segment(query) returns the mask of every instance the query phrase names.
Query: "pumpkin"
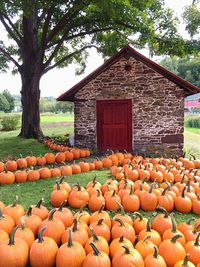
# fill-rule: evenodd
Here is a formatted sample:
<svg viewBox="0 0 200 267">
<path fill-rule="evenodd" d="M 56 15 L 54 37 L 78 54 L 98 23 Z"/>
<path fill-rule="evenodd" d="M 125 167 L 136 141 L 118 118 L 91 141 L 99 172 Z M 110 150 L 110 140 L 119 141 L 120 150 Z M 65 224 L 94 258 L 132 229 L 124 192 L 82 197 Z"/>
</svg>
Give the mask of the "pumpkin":
<svg viewBox="0 0 200 267">
<path fill-rule="evenodd" d="M 55 266 L 57 251 L 58 253 L 58 247 L 56 243 L 53 238 L 47 237 L 43 237 L 43 232 L 45 231 L 45 227 L 42 227 L 38 233 L 38 239 L 35 240 L 32 245 L 30 251 L 30 263 L 32 267 L 51 267 Z"/>
<path fill-rule="evenodd" d="M 181 237 L 181 236 L 177 234 L 171 239 L 167 239 L 162 241 L 159 247 L 159 253 L 164 259 L 168 267 L 173 267 L 178 261 L 183 260 L 186 254 L 184 247 L 178 242 L 177 243 L 177 239 Z"/>
<path fill-rule="evenodd" d="M 90 224 L 90 228 L 92 228 L 96 234 L 96 235 L 101 236 L 105 238 L 107 242 L 110 242 L 111 235 L 109 227 L 103 222 L 104 220 L 104 218 L 99 219 L 97 222 L 94 222 Z M 91 238 L 92 234 L 91 231 L 89 231 L 89 235 Z"/>
<path fill-rule="evenodd" d="M 4 230 L 5 231 L 9 234 L 11 233 L 15 225 L 15 221 L 14 220 L 11 216 L 4 214 L 2 214 L 2 210 L 0 207 L 0 229 Z"/>
<path fill-rule="evenodd" d="M 146 229 L 147 225 L 148 219 L 142 216 L 143 215 L 138 212 L 134 212 L 133 215 L 134 215 L 133 222 L 133 226 L 135 230 L 136 235 L 137 234 L 144 229 Z"/>
<path fill-rule="evenodd" d="M 90 231 L 92 235 L 92 237 L 90 237 L 86 243 L 84 249 L 85 247 L 86 254 L 92 253 L 93 250 L 92 249 L 90 245 L 91 242 L 93 242 L 97 248 L 98 250 L 102 251 L 108 255 L 109 255 L 109 247 L 108 243 L 105 238 L 101 236 L 97 236 L 93 229 L 91 228 L 90 227 Z"/>
<path fill-rule="evenodd" d="M 141 208 L 145 211 L 154 211 L 156 209 L 157 205 L 157 198 L 155 194 L 153 193 L 153 189 L 154 185 L 152 184 L 148 192 L 146 192 L 146 191 L 141 194 L 140 200 Z"/>
<path fill-rule="evenodd" d="M 193 201 L 192 205 L 192 209 L 193 213 L 198 214 L 196 215 L 200 215 L 200 195 L 199 195 L 196 200 Z"/>
<path fill-rule="evenodd" d="M 51 175 L 51 177 L 60 177 L 61 175 L 61 171 L 58 167 L 54 167 L 50 169 Z"/>
<path fill-rule="evenodd" d="M 103 164 L 101 160 L 97 159 L 93 162 L 95 165 L 95 169 L 102 169 L 103 168 Z"/>
<path fill-rule="evenodd" d="M 56 209 L 52 209 L 49 214 L 49 217 L 43 221 L 42 222 L 39 228 L 39 231 L 42 227 L 46 227 L 43 233 L 43 236 L 45 236 L 53 238 L 58 245 L 61 243 L 61 239 L 62 235 L 64 232 L 65 231 L 65 227 L 63 223 L 60 219 L 53 217 L 54 212 L 55 214 Z"/>
<path fill-rule="evenodd" d="M 13 184 L 15 181 L 15 176 L 13 172 L 9 171 L 4 171 L 0 173 L 0 184 L 4 185 L 5 184 Z"/>
<path fill-rule="evenodd" d="M 113 256 L 112 263 L 112 267 L 127 267 L 128 265 L 136 267 L 144 267 L 144 262 L 141 255 L 140 254 L 136 249 L 131 249 L 127 246 L 126 245 L 122 245 L 122 246 L 124 249 L 124 251 L 119 251 Z"/>
<path fill-rule="evenodd" d="M 83 267 L 92 267 L 90 266 L 97 267 L 111 267 L 111 262 L 109 257 L 106 253 L 102 251 L 100 252 L 99 250 L 94 243 L 91 242 L 90 245 L 92 247 L 93 251 L 93 253 L 88 254 L 84 260 L 82 266 Z"/>
<path fill-rule="evenodd" d="M 18 196 L 16 196 L 16 199 L 14 203 L 9 205 L 4 208 L 4 213 L 10 216 L 14 219 L 15 223 L 17 223 L 20 218 L 25 214 L 24 208 L 19 204 L 18 203 Z"/>
<path fill-rule="evenodd" d="M 71 149 L 72 154 L 73 152 L 74 159 L 76 159 L 80 158 L 80 152 L 81 150 L 77 148 L 78 149 L 75 148 L 73 149 Z"/>
<path fill-rule="evenodd" d="M 169 194 L 167 194 L 167 191 L 171 189 L 170 188 L 168 185 L 163 191 L 161 195 L 159 197 L 158 195 L 157 202 L 158 200 L 158 205 L 162 207 L 168 212 L 172 212 L 174 208 L 174 198 Z"/>
<path fill-rule="evenodd" d="M 27 162 L 27 165 L 28 167 L 32 166 L 36 166 L 37 162 L 37 158 L 34 156 L 28 156 L 25 158 Z"/>
<path fill-rule="evenodd" d="M 91 214 L 90 220 L 90 224 L 92 224 L 94 222 L 98 221 L 98 220 L 103 218 L 104 223 L 109 227 L 110 230 L 111 226 L 111 221 L 110 216 L 107 211 L 104 211 L 105 205 L 106 204 L 102 204 L 101 208 L 97 211 Z"/>
<path fill-rule="evenodd" d="M 56 256 L 56 267 L 64 267 L 68 266 L 73 267 L 81 267 L 84 260 L 86 256 L 85 250 L 79 242 L 75 241 L 72 240 L 72 231 L 70 228 L 69 233 L 69 237 L 68 242 L 63 244 L 59 249 Z"/>
<path fill-rule="evenodd" d="M 81 167 L 79 166 L 80 165 L 75 163 L 71 165 L 72 173 L 75 174 L 80 174 L 81 172 Z"/>
<path fill-rule="evenodd" d="M 64 181 L 65 177 L 66 176 L 62 176 L 59 182 L 59 184 L 60 188 L 66 190 L 68 193 L 69 194 L 71 190 L 71 186 L 66 182 Z M 56 183 L 53 187 L 53 191 L 55 189 L 57 189 L 57 185 Z"/>
<path fill-rule="evenodd" d="M 74 157 L 73 153 L 69 151 L 66 151 L 64 152 L 65 156 L 65 161 L 71 161 L 75 158 Z"/>
<path fill-rule="evenodd" d="M 147 223 L 146 229 L 141 230 L 138 235 L 138 239 L 139 241 L 144 239 L 146 236 L 150 235 L 150 236 L 149 240 L 153 242 L 158 248 L 161 242 L 161 238 L 160 234 L 156 231 L 157 230 L 151 229 L 151 223 L 150 218 Z"/>
<path fill-rule="evenodd" d="M 33 233 L 36 238 L 38 231 L 40 225 L 42 221 L 40 217 L 36 215 L 33 215 L 32 212 L 32 207 L 28 207 L 30 208 L 28 209 L 25 216 L 23 217 L 25 226 L 30 229 Z M 20 220 L 16 223 L 18 227 L 21 227 L 22 224 L 21 217 Z"/>
<path fill-rule="evenodd" d="M 189 197 L 188 198 L 185 194 L 186 187 L 184 187 L 184 189 L 182 191 L 181 195 L 176 197 L 175 200 L 174 205 L 175 203 L 175 208 L 178 212 L 185 213 L 189 213 L 191 211 L 192 207 L 192 202 Z"/>
<path fill-rule="evenodd" d="M 184 246 L 186 242 L 184 235 L 179 231 L 176 228 L 176 222 L 172 214 L 171 216 L 172 228 L 167 229 L 163 234 L 162 238 L 163 240 L 170 239 L 174 236 L 178 234 L 179 235 L 181 236 L 175 241 L 182 243 L 181 244 Z"/>
<path fill-rule="evenodd" d="M 125 195 L 122 200 L 122 204 L 126 212 L 134 212 L 139 210 L 140 206 L 140 201 L 138 196 L 134 194 L 133 195 L 133 190 L 131 186 L 130 191 L 130 193 Z"/>
<path fill-rule="evenodd" d="M 96 190 L 97 192 L 96 196 L 95 194 L 90 197 L 88 202 L 88 206 L 89 210 L 91 210 L 93 212 L 97 211 L 98 210 L 99 210 L 102 205 L 103 204 L 105 203 L 105 199 L 102 195 L 100 189 L 97 188 Z"/>
<path fill-rule="evenodd" d="M 121 203 L 121 201 L 120 197 L 116 194 L 115 189 L 111 195 L 107 195 L 105 198 L 105 203 L 107 211 L 108 210 L 116 211 L 120 209 L 119 204 L 118 206 L 117 202 Z"/>
<path fill-rule="evenodd" d="M 85 204 L 88 203 L 89 199 L 89 195 L 87 191 L 82 187 L 78 184 L 77 184 L 74 189 L 70 192 L 68 199 L 68 203 L 70 207 L 75 208 L 79 208 Z"/>
<path fill-rule="evenodd" d="M 27 167 L 27 163 L 26 159 L 21 157 L 22 158 L 18 158 L 16 161 L 17 165 L 17 169 L 23 169 Z"/>
<path fill-rule="evenodd" d="M 128 223 L 132 226 L 133 226 L 133 222 L 131 217 L 127 214 L 125 212 L 124 207 L 120 204 L 122 203 L 117 202 L 118 206 L 119 205 L 121 213 L 118 213 L 113 216 L 112 221 L 112 226 L 117 223 L 118 223 L 115 219 L 117 218 L 123 221 L 124 222 Z"/>
<path fill-rule="evenodd" d="M 39 166 L 43 166 L 46 165 L 46 158 L 45 157 L 40 155 L 40 156 L 36 158 L 37 162 L 38 167 Z"/>
<path fill-rule="evenodd" d="M 26 182 L 27 180 L 27 172 L 23 170 L 17 170 L 19 171 L 15 172 L 15 180 L 17 183 Z"/>
<path fill-rule="evenodd" d="M 120 249 L 123 253 L 124 249 L 122 246 L 122 245 L 126 245 L 127 246 L 131 249 L 133 249 L 133 243 L 128 239 L 123 237 L 125 236 L 122 235 L 118 238 L 113 239 L 111 243 L 110 244 L 109 248 L 110 252 L 110 256 L 112 259 L 114 255 L 115 255 Z"/>
<path fill-rule="evenodd" d="M 65 154 L 64 152 L 58 152 L 57 154 L 56 152 L 55 158 L 55 162 L 60 163 L 65 162 L 66 159 Z"/>
<path fill-rule="evenodd" d="M 55 160 L 55 155 L 53 153 L 49 152 L 47 152 L 44 156 L 46 160 L 46 164 L 54 164 Z"/>
<path fill-rule="evenodd" d="M 90 212 L 88 212 L 84 210 L 87 205 L 88 204 L 83 204 L 85 205 L 82 205 L 78 211 L 74 214 L 74 218 L 80 221 L 81 222 L 83 222 L 87 225 L 89 225 L 90 221 L 90 217 L 91 217 L 89 213 Z"/>
<path fill-rule="evenodd" d="M 73 215 L 71 211 L 71 210 L 66 207 L 63 207 L 66 205 L 66 201 L 63 201 L 63 202 L 59 208 L 55 212 L 53 216 L 54 217 L 59 218 L 63 223 L 65 227 L 70 227 L 73 223 Z"/>
<path fill-rule="evenodd" d="M 74 222 L 72 226 L 66 229 L 62 235 L 61 240 L 63 245 L 65 243 L 69 240 L 69 231 L 71 228 L 73 235 L 73 241 L 77 241 L 78 242 L 84 247 L 89 238 L 88 234 L 86 230 L 83 226 L 78 226 L 78 222 L 77 219 L 74 219 Z"/>
<path fill-rule="evenodd" d="M 4 166 L 5 164 L 4 163 L 0 161 L 0 172 L 3 172 L 4 170 Z"/>
<path fill-rule="evenodd" d="M 103 165 L 103 168 L 111 168 L 112 166 L 112 160 L 110 158 L 106 157 L 107 158 L 104 158 L 101 160 Z"/>
<path fill-rule="evenodd" d="M 0 244 L 0 267 L 10 266 L 14 266 L 26 267 L 28 262 L 29 250 L 28 244 L 22 239 L 21 238 L 17 238 L 15 237 L 15 233 L 17 229 L 17 227 L 15 227 L 11 233 L 9 239 L 4 241 L 1 243 Z"/>
<path fill-rule="evenodd" d="M 71 176 L 72 174 L 72 167 L 68 165 L 64 165 L 60 167 L 60 169 L 61 175 L 66 176 Z"/>
<path fill-rule="evenodd" d="M 171 229 L 172 227 L 172 222 L 170 216 L 169 216 L 167 211 L 163 208 L 159 206 L 157 207 L 157 211 L 161 211 L 163 213 L 156 215 L 152 221 L 152 229 L 156 230 L 160 235 L 162 238 L 163 233 L 168 229 Z"/>
<path fill-rule="evenodd" d="M 190 218 L 188 219 L 184 222 L 181 222 L 179 225 L 178 223 L 177 230 L 181 231 L 185 236 L 185 233 L 189 230 L 193 230 L 193 225 L 192 227 L 191 222 L 192 222 L 196 219 L 194 218 Z"/>
<path fill-rule="evenodd" d="M 49 213 L 47 208 L 44 206 L 42 204 L 44 200 L 43 198 L 34 206 L 32 206 L 32 214 L 36 215 L 40 217 L 42 221 L 46 219 L 48 217 L 48 213 Z"/>
<path fill-rule="evenodd" d="M 80 164 L 79 165 L 81 169 L 81 172 L 86 172 L 90 171 L 90 166 L 88 162 L 82 161 L 78 163 Z"/>
<path fill-rule="evenodd" d="M 141 255 L 143 258 L 144 259 L 148 256 L 146 255 L 153 254 L 155 245 L 148 239 L 152 236 L 148 235 L 150 236 L 147 236 L 142 240 L 136 243 L 135 248 Z"/>
<path fill-rule="evenodd" d="M 153 254 L 149 254 L 144 260 L 145 267 L 167 267 L 167 266 L 164 259 L 163 258 L 163 257 L 158 254 L 158 249 L 155 245 L 154 247 L 154 252 Z"/>
<path fill-rule="evenodd" d="M 124 222 L 120 219 L 119 218 L 115 218 L 115 221 L 119 223 L 113 225 L 111 231 L 112 240 L 113 239 L 120 237 L 122 235 L 126 238 L 130 240 L 133 244 L 134 242 L 136 237 L 135 235 L 135 231 L 133 227 L 128 223 Z"/>
<path fill-rule="evenodd" d="M 50 196 L 50 200 L 52 205 L 55 207 L 60 207 L 60 205 L 64 202 L 62 201 L 67 201 L 68 197 L 68 193 L 65 189 L 61 189 L 61 188 L 58 182 L 56 182 L 57 186 L 58 187 L 54 190 L 52 192 Z"/>
<path fill-rule="evenodd" d="M 195 267 L 195 266 L 192 262 L 188 261 L 188 255 L 187 253 L 184 259 L 184 260 L 179 261 L 173 266 L 176 267 Z"/>
<path fill-rule="evenodd" d="M 36 181 L 40 179 L 40 174 L 38 170 L 37 170 L 32 169 L 28 171 L 27 174 L 27 180 L 30 181 Z"/>
<path fill-rule="evenodd" d="M 7 162 L 6 160 L 5 166 L 7 171 L 13 172 L 13 171 L 17 170 L 17 165 L 16 161 L 12 160 L 8 160 Z"/>
<path fill-rule="evenodd" d="M 47 179 L 51 177 L 51 172 L 49 168 L 48 167 L 44 167 L 39 169 L 40 178 L 43 179 Z"/>
<path fill-rule="evenodd" d="M 191 261 L 196 267 L 199 263 L 200 265 L 200 241 L 199 243 L 200 236 L 200 232 L 199 232 L 195 240 L 196 241 L 190 241 L 186 243 L 185 248 L 186 254 L 187 252 L 189 256 L 188 257 L 189 261 Z"/>
<path fill-rule="evenodd" d="M 29 247 L 30 250 L 31 246 L 35 239 L 34 234 L 32 231 L 32 230 L 25 226 L 24 218 L 22 216 L 21 221 L 21 227 L 16 229 L 15 237 L 21 238 L 22 239 L 27 242 L 27 243 Z"/>
</svg>

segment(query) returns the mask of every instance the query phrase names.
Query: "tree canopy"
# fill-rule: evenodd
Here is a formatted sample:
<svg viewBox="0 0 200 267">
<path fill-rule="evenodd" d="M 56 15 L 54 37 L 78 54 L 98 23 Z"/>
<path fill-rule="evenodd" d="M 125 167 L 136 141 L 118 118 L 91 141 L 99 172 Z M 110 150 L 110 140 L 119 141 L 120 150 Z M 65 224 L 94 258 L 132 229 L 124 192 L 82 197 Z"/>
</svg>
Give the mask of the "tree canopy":
<svg viewBox="0 0 200 267">
<path fill-rule="evenodd" d="M 4 90 L 3 93 L 0 93 L 0 111 L 6 112 L 7 113 L 13 111 L 15 106 L 14 100 L 15 100 L 13 96 L 12 96 L 8 90 Z"/>
<path fill-rule="evenodd" d="M 109 56 L 115 52 L 119 48 L 129 43 L 137 48 L 148 48 L 152 54 L 183 55 L 189 51 L 193 53 L 198 45 L 194 41 L 192 45 L 192 50 L 189 42 L 180 37 L 177 31 L 177 27 L 178 19 L 175 18 L 171 9 L 165 7 L 164 0 L 63 0 L 9 0 L 0 2 L 0 21 L 9 36 L 9 40 L 0 40 L 0 70 L 5 71 L 10 67 L 10 63 L 14 65 L 13 72 L 17 72 L 21 75 L 22 85 L 21 91 L 22 101 L 22 123 L 20 135 L 24 137 L 34 137 L 38 138 L 41 135 L 39 109 L 40 89 L 39 85 L 41 77 L 46 73 L 54 68 L 67 66 L 72 63 L 77 63 L 79 67 L 78 73 L 84 72 L 89 49 L 94 48 L 105 56 Z"/>
</svg>

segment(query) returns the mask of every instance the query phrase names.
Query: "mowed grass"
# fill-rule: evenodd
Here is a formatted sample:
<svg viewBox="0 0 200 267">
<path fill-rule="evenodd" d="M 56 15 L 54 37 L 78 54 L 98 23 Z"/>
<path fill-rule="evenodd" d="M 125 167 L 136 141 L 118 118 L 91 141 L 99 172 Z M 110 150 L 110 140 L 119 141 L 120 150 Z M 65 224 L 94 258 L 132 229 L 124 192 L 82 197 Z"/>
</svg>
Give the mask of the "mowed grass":
<svg viewBox="0 0 200 267">
<path fill-rule="evenodd" d="M 44 205 L 50 210 L 52 207 L 50 201 L 50 195 L 52 191 L 52 188 L 57 178 L 45 179 L 47 180 L 42 179 L 36 182 L 29 182 L 18 184 L 0 186 L 0 200 L 5 202 L 5 204 L 10 204 L 14 202 L 17 194 L 19 196 L 19 200 L 26 210 L 31 205 L 36 204 L 43 197 L 45 201 Z M 49 151 L 43 144 L 33 139 L 24 139 L 17 137 L 19 130 L 9 132 L 0 132 L 0 160 L 15 159 L 19 157 L 19 155 L 26 156 L 32 154 L 37 156 L 41 154 L 42 155 Z M 69 114 L 69 116 L 57 114 L 41 114 L 41 126 L 44 134 L 49 136 L 62 135 L 66 133 L 73 133 L 73 126 L 63 126 L 57 123 L 62 122 L 69 122 L 73 124 L 73 116 Z M 87 173 L 82 173 L 78 175 L 73 175 L 64 179 L 72 186 L 78 182 L 84 187 L 96 174 L 98 180 L 103 184 L 110 176 L 109 170 L 100 170 L 98 171 L 94 171 Z M 193 154 L 200 158 L 200 129 L 196 129 L 186 128 L 185 133 L 185 149 L 188 155 Z M 192 213 L 188 214 L 180 214 L 175 211 L 175 217 L 177 222 L 185 221 L 189 218 L 193 217 L 197 219 L 200 217 Z M 146 217 L 151 217 L 155 216 L 156 212 L 145 212 L 141 210 L 139 211 Z M 111 217 L 116 213 L 110 212 Z M 92 160 L 91 158 L 86 160 Z"/>
</svg>

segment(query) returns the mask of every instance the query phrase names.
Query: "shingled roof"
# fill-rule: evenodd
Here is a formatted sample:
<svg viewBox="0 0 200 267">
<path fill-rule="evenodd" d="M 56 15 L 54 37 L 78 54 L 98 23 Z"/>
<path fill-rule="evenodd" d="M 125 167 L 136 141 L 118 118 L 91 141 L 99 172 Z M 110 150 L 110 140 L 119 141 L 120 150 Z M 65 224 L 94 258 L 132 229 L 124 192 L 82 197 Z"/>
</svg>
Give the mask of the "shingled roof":
<svg viewBox="0 0 200 267">
<path fill-rule="evenodd" d="M 166 78 L 179 86 L 184 89 L 185 93 L 185 96 L 195 94 L 200 92 L 200 88 L 194 85 L 174 74 L 158 64 L 151 60 L 134 49 L 128 45 L 127 45 L 111 57 L 104 63 L 99 67 L 83 79 L 68 90 L 57 98 L 58 101 L 74 101 L 74 97 L 76 93 L 93 79 L 95 78 L 117 61 L 122 57 L 132 57 L 139 61 L 143 62 L 146 65 L 162 75 Z"/>
</svg>

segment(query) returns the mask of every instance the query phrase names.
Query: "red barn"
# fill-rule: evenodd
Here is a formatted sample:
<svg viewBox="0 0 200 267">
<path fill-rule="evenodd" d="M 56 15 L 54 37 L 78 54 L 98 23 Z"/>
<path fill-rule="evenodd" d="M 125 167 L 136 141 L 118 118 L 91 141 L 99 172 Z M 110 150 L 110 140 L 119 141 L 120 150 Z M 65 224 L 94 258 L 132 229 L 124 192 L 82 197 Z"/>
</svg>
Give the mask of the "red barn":
<svg viewBox="0 0 200 267">
<path fill-rule="evenodd" d="M 110 58 L 102 65 L 70 89 L 57 98 L 58 101 L 74 101 L 75 127 L 75 145 L 81 147 L 88 147 L 104 151 L 108 149 L 117 150 L 125 150 L 141 153 L 148 153 L 153 147 L 162 154 L 168 149 L 175 153 L 181 155 L 183 147 L 184 115 L 184 97 L 200 92 L 200 88 L 195 86 L 175 75 L 129 46 L 125 46 Z"/>
</svg>

